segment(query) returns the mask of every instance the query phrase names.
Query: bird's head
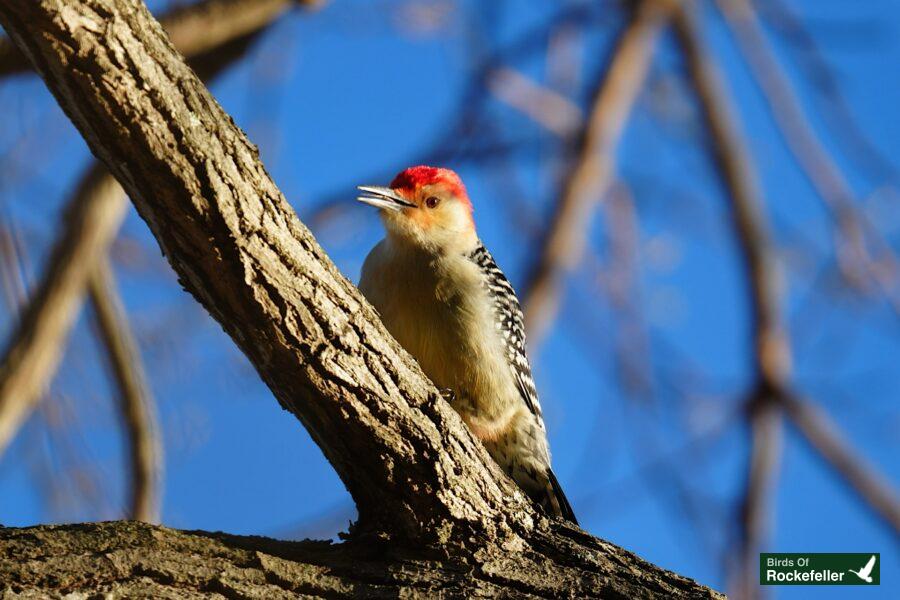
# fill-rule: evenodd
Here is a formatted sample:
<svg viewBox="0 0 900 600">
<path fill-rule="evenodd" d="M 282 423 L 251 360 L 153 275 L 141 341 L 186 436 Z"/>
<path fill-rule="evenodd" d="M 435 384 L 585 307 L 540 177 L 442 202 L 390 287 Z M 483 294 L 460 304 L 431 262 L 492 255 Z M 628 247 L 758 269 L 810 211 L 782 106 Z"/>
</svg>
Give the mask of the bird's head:
<svg viewBox="0 0 900 600">
<path fill-rule="evenodd" d="M 415 165 L 398 174 L 388 187 L 370 186 L 358 186 L 361 193 L 357 200 L 379 208 L 389 237 L 396 241 L 414 245 L 433 252 L 443 252 L 456 248 L 464 250 L 473 245 L 477 239 L 472 213 L 473 209 L 462 181 L 456 173 L 449 169 Z"/>
</svg>

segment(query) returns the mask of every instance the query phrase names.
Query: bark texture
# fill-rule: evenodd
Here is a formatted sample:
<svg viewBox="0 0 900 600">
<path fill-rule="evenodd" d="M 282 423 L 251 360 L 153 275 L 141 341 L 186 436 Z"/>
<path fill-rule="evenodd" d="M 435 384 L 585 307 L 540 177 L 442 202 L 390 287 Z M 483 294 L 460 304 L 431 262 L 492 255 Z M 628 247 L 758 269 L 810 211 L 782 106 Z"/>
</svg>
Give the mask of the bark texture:
<svg viewBox="0 0 900 600">
<path fill-rule="evenodd" d="M 389 545 L 346 543 L 338 545 L 317 541 L 292 542 L 197 531 L 180 531 L 133 521 L 115 522 L 0 530 L 0 576 L 6 595 L 18 598 L 76 598 L 103 594 L 107 598 L 189 599 L 194 598 L 275 599 L 309 596 L 329 598 L 361 597 L 374 598 L 421 597 L 433 598 L 530 597 L 601 597 L 621 599 L 654 598 L 714 598 L 721 597 L 687 579 L 675 577 L 625 551 L 567 527 L 544 538 L 549 545 L 541 555 L 531 551 L 481 562 L 466 562 L 452 558 L 430 556 Z M 598 554 L 571 551 L 587 545 Z M 547 553 L 555 553 L 560 562 L 547 562 Z M 577 574 L 592 571 L 588 580 Z"/>
<path fill-rule="evenodd" d="M 141 580 L 182 591 L 243 597 L 224 586 L 231 573 L 242 573 L 235 585 L 272 586 L 312 594 L 318 585 L 345 585 L 329 595 L 358 593 L 396 595 L 404 590 L 429 595 L 450 583 L 475 594 L 559 597 L 711 597 L 716 593 L 680 576 L 666 572 L 573 527 L 541 516 L 498 468 L 415 363 L 390 336 L 356 288 L 338 272 L 263 169 L 255 149 L 184 62 L 141 2 L 134 0 L 8 0 L 0 4 L 0 21 L 31 61 L 95 153 L 121 183 L 148 224 L 181 281 L 241 347 L 280 402 L 302 421 L 341 477 L 357 504 L 361 519 L 344 545 L 295 544 L 121 524 L 4 530 L 1 540 L 6 557 L 36 556 L 30 564 L 55 564 L 47 576 L 35 579 L 34 588 L 96 589 L 102 586 L 98 573 L 125 585 Z M 11 566 L 21 588 L 30 570 Z M 86 573 L 83 584 L 73 574 Z"/>
<path fill-rule="evenodd" d="M 265 27 L 293 4 L 314 5 L 317 0 L 202 0 L 185 6 L 177 6 L 161 17 L 160 22 L 174 44 L 184 56 L 200 56 L 219 49 L 223 45 L 253 33 Z M 25 55 L 8 39 L 0 39 L 0 77 L 29 72 L 33 67 Z"/>
</svg>

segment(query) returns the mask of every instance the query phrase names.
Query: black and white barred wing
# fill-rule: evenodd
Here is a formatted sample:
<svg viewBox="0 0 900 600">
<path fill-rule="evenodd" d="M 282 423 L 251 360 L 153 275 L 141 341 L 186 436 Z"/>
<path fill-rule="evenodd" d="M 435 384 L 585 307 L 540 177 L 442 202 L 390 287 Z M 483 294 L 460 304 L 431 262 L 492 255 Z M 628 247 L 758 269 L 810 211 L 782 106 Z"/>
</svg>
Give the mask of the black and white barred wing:
<svg viewBox="0 0 900 600">
<path fill-rule="evenodd" d="M 484 245 L 480 243 L 469 257 L 480 267 L 484 277 L 484 285 L 490 296 L 494 307 L 495 327 L 504 341 L 507 359 L 516 381 L 523 400 L 531 412 L 538 417 L 538 421 L 542 422 L 542 415 L 536 389 L 526 351 L 524 320 L 518 299 L 513 288 Z"/>
</svg>

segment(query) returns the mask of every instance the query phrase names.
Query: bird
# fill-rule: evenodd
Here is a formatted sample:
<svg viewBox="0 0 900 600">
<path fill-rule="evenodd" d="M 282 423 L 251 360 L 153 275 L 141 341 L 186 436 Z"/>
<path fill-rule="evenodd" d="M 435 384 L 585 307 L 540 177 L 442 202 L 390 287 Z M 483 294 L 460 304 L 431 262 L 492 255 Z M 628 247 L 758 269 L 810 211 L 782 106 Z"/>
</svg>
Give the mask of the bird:
<svg viewBox="0 0 900 600">
<path fill-rule="evenodd" d="M 849 572 L 853 573 L 859 577 L 859 578 L 868 583 L 872 583 L 873 579 L 871 575 L 876 562 L 876 556 L 872 555 L 866 565 L 858 571 L 848 569 Z"/>
<path fill-rule="evenodd" d="M 412 355 L 497 463 L 533 501 L 547 513 L 578 524 L 574 513 L 552 469 L 546 430 L 526 348 L 524 320 L 516 292 L 476 233 L 472 204 L 461 178 L 451 169 L 420 165 L 402 170 L 388 186 L 360 185 L 359 201 L 378 208 L 387 235 L 368 253 L 361 271 L 359 289 L 378 312 L 389 333 Z"/>
</svg>

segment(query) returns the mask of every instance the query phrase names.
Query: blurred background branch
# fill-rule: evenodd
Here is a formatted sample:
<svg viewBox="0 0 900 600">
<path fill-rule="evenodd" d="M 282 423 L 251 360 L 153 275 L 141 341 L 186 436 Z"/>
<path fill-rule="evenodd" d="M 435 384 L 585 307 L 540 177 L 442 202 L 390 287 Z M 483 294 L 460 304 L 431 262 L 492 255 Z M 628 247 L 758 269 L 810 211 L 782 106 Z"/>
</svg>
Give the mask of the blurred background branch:
<svg viewBox="0 0 900 600">
<path fill-rule="evenodd" d="M 900 538 L 900 499 L 882 474 L 869 465 L 846 440 L 838 428 L 823 412 L 808 401 L 804 401 L 786 392 L 780 399 L 792 424 L 799 430 L 805 440 L 847 484 L 874 512 L 885 524 L 896 538 Z"/>
<path fill-rule="evenodd" d="M 779 279 L 768 228 L 763 213 L 764 204 L 753 162 L 737 125 L 739 121 L 712 55 L 704 46 L 692 2 L 685 2 L 679 6 L 674 19 L 675 28 L 710 137 L 711 152 L 727 192 L 733 235 L 744 263 L 746 287 L 750 296 L 752 339 L 750 353 L 754 377 L 745 403 L 751 437 L 746 489 L 740 510 L 740 548 L 738 556 L 736 593 L 742 598 L 755 596 L 755 576 L 758 571 L 758 554 L 767 534 L 772 492 L 782 452 L 782 417 L 777 405 L 777 397 L 787 388 L 791 367 L 790 350 L 782 322 L 778 284 Z"/>
<path fill-rule="evenodd" d="M 19 320 L 18 327 L 0 360 L 0 454 L 4 451 L 19 428 L 45 390 L 61 358 L 68 334 L 81 307 L 87 282 L 96 262 L 103 254 L 117 231 L 125 212 L 126 200 L 120 186 L 98 166 L 94 166 L 84 176 L 65 219 L 68 226 L 52 252 L 46 272 Z"/>
<path fill-rule="evenodd" d="M 660 30 L 665 22 L 671 3 L 666 0 L 640 0 L 635 8 L 630 22 L 623 31 L 598 87 L 587 124 L 576 140 L 577 157 L 565 179 L 557 205 L 536 260 L 523 290 L 523 304 L 530 347 L 535 353 L 558 313 L 563 276 L 574 269 L 581 257 L 593 208 L 606 194 L 613 179 L 616 147 L 649 68 Z"/>
<path fill-rule="evenodd" d="M 839 263 L 849 283 L 862 287 L 872 283 L 879 286 L 896 313 L 900 314 L 900 291 L 897 259 L 878 231 L 860 214 L 859 203 L 843 173 L 816 135 L 785 72 L 768 44 L 750 0 L 717 0 L 717 4 L 725 16 L 763 94 L 788 148 L 831 214 L 840 235 L 835 241 Z M 870 256 L 870 245 L 879 253 L 877 257 Z"/>
<path fill-rule="evenodd" d="M 32 300 L 28 302 L 17 329 L 0 360 L 0 456 L 51 382 L 87 292 L 97 318 L 97 332 L 105 351 L 120 402 L 123 430 L 128 444 L 129 470 L 131 479 L 128 517 L 158 523 L 162 462 L 155 404 L 144 381 L 143 368 L 122 307 L 118 304 L 113 275 L 105 258 L 122 222 L 128 203 L 120 185 L 96 162 L 85 173 L 63 219 L 65 227 L 56 244 Z M 210 0 L 173 9 L 162 23 L 173 42 L 203 79 L 212 79 L 245 55 L 252 42 L 296 1 L 292 0 Z M 16 52 L 0 51 L 0 58 L 8 59 L 0 69 L 0 75 L 28 70 L 30 64 Z M 14 270 L 4 269 L 5 278 L 12 286 Z"/>
<path fill-rule="evenodd" d="M 116 388 L 122 417 L 123 429 L 127 433 L 129 466 L 131 477 L 128 518 L 154 523 L 159 521 L 162 473 L 162 450 L 155 404 L 147 385 L 141 358 L 125 312 L 120 299 L 113 273 L 106 259 L 100 259 L 89 279 L 88 294 L 96 321 L 98 337 L 102 344 Z"/>
</svg>

